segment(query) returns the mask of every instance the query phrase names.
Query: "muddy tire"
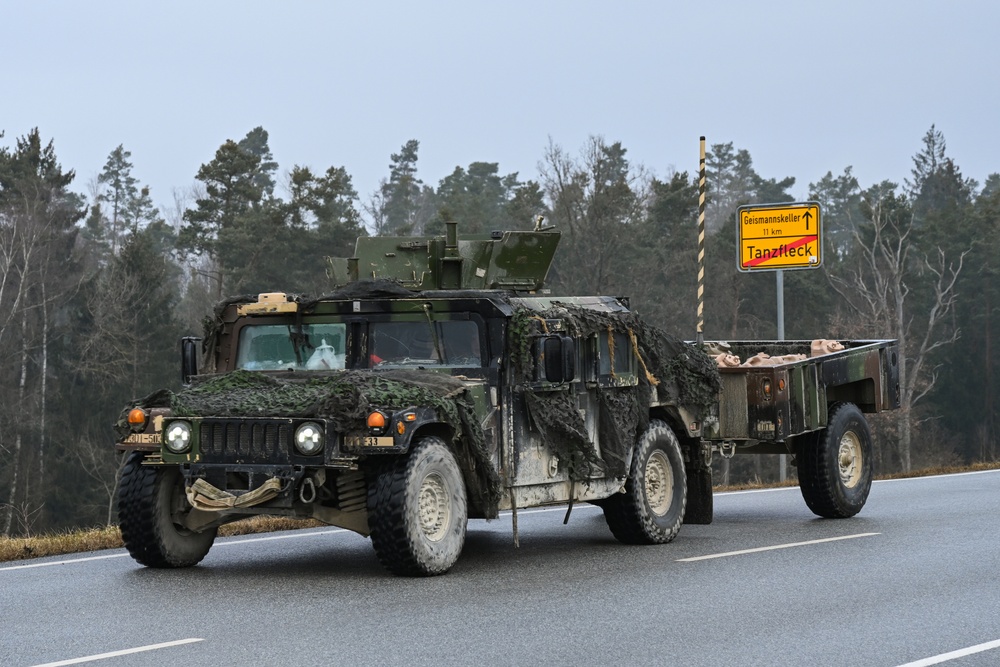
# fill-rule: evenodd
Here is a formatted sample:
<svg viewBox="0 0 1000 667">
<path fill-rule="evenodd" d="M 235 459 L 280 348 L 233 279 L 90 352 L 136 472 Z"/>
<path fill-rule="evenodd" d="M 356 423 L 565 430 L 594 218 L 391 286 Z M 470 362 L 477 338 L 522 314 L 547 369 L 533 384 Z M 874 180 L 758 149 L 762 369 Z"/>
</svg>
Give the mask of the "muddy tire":
<svg viewBox="0 0 1000 667">
<path fill-rule="evenodd" d="M 179 522 L 185 513 L 192 509 L 184 494 L 183 479 L 177 467 L 146 467 L 141 465 L 145 454 L 134 452 L 128 455 L 118 487 L 118 518 L 123 541 L 130 555 L 142 565 L 157 568 L 176 568 L 193 566 L 201 561 L 209 551 L 216 536 L 217 529 L 213 528 L 197 533 L 184 528 Z"/>
<path fill-rule="evenodd" d="M 873 476 L 873 448 L 870 430 L 864 415 L 857 406 L 851 403 L 839 403 L 830 406 L 827 427 L 818 433 L 802 438 L 797 447 L 798 473 L 801 493 L 811 511 L 824 518 L 845 518 L 853 516 L 862 509 L 870 492 Z"/>
<path fill-rule="evenodd" d="M 619 541 L 629 544 L 662 544 L 673 540 L 683 523 L 686 503 L 686 474 L 680 447 L 676 436 L 665 422 L 653 419 L 637 443 L 624 493 L 615 494 L 602 503 L 606 521 L 611 531 Z"/>
<path fill-rule="evenodd" d="M 395 574 L 407 576 L 427 576 L 443 574 L 451 568 L 461 553 L 466 535 L 468 511 L 465 487 L 461 471 L 454 456 L 443 440 L 437 437 L 423 437 L 414 444 L 408 457 L 402 457 L 375 473 L 369 486 L 368 505 L 372 542 L 378 559 L 386 569 Z"/>
</svg>

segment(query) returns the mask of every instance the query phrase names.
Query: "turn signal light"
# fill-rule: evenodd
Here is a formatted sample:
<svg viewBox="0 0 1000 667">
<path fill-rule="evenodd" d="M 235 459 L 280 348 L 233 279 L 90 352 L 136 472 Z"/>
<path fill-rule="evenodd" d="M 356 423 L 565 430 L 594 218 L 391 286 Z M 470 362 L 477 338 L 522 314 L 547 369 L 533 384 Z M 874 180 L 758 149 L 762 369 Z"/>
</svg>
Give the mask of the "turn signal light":
<svg viewBox="0 0 1000 667">
<path fill-rule="evenodd" d="M 144 428 L 147 422 L 147 414 L 142 408 L 132 408 L 127 415 L 127 422 L 133 430 L 140 430 Z"/>
<path fill-rule="evenodd" d="M 368 415 L 367 420 L 367 427 L 374 429 L 384 429 L 387 422 L 386 416 L 383 412 L 375 411 Z"/>
</svg>

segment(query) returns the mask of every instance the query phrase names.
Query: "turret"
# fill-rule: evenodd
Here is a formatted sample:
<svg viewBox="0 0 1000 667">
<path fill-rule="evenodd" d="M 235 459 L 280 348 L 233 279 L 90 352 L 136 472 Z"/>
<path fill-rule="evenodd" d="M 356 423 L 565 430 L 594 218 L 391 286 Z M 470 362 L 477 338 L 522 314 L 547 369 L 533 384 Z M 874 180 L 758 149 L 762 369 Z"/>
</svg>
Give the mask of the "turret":
<svg viewBox="0 0 1000 667">
<path fill-rule="evenodd" d="M 456 289 L 508 289 L 522 291 L 535 291 L 541 288 L 548 272 L 561 235 L 556 229 L 536 227 L 536 231 L 495 231 L 485 235 L 472 235 L 459 239 L 456 222 L 448 222 L 445 236 L 419 237 L 358 237 L 354 258 L 330 258 L 328 273 L 336 287 L 358 280 L 390 279 L 414 290 Z"/>
</svg>

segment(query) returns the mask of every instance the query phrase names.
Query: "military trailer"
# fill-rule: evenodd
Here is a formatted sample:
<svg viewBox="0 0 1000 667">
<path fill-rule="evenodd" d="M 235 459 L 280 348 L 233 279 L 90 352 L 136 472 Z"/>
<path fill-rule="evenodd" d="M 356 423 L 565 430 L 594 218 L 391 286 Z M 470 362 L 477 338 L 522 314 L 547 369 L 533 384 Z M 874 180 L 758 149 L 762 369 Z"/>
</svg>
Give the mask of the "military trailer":
<svg viewBox="0 0 1000 667">
<path fill-rule="evenodd" d="M 806 357 L 807 342 L 693 344 L 671 338 L 634 315 L 627 299 L 607 296 L 554 297 L 542 288 L 560 236 L 557 230 L 507 231 L 459 239 L 455 224 L 440 238 L 359 238 L 355 258 L 331 260 L 330 273 L 339 288 L 316 299 L 278 292 L 236 297 L 219 304 L 201 339 L 185 338 L 181 345 L 183 390 L 156 392 L 127 406 L 119 422 L 117 448 L 126 455 L 118 493 L 119 521 L 125 545 L 135 560 L 149 567 L 192 567 L 208 553 L 220 525 L 256 514 L 312 518 L 371 537 L 378 560 L 392 573 L 421 576 L 446 573 L 461 554 L 469 518 L 492 519 L 509 510 L 516 542 L 518 509 L 557 505 L 589 502 L 601 507 L 612 534 L 626 544 L 670 543 L 684 523 L 712 522 L 712 456 L 744 451 L 792 454 L 808 507 L 822 517 L 848 517 L 864 506 L 872 480 L 872 438 L 864 414 L 898 407 L 898 368 L 894 341 L 839 341 L 844 349 Z M 720 361 L 761 352 L 769 353 L 771 365 L 725 367 Z"/>
</svg>

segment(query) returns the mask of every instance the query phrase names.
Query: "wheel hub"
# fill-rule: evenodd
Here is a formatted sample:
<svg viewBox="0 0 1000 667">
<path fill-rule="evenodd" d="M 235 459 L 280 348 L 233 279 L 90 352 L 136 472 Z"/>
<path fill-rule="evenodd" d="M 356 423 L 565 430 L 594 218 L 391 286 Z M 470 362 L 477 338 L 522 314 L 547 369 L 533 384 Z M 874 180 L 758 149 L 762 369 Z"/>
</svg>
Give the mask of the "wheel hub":
<svg viewBox="0 0 1000 667">
<path fill-rule="evenodd" d="M 440 541 L 446 534 L 450 525 L 451 509 L 448 488 L 442 477 L 435 472 L 425 477 L 420 488 L 418 500 L 419 525 L 426 538 L 432 541 Z"/>
<path fill-rule="evenodd" d="M 644 484 L 646 497 L 651 511 L 658 516 L 666 515 L 671 506 L 673 491 L 673 479 L 671 467 L 665 453 L 657 450 L 652 453 L 647 461 Z"/>
<path fill-rule="evenodd" d="M 838 457 L 838 464 L 841 481 L 846 488 L 854 488 L 861 481 L 863 464 L 863 454 L 859 438 L 853 431 L 847 431 L 842 437 L 839 444 Z"/>
</svg>

